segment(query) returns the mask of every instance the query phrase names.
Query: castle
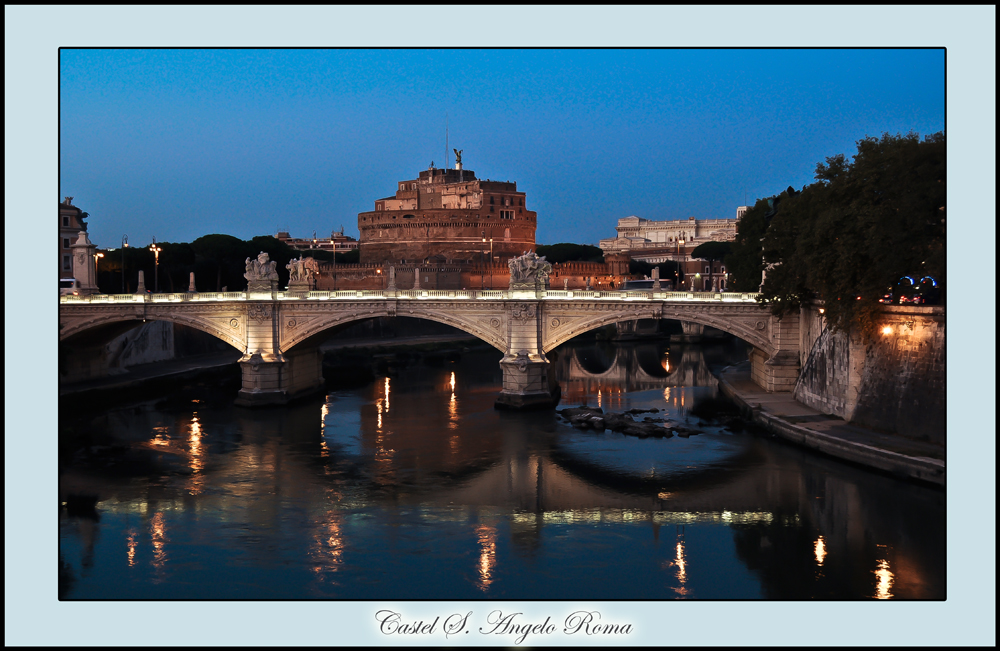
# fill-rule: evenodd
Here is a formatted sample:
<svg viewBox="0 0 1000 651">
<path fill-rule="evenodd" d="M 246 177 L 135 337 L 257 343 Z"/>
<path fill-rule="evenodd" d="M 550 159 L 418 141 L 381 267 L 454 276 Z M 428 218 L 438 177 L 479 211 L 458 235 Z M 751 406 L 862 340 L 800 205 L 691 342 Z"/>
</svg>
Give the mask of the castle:
<svg viewBox="0 0 1000 651">
<path fill-rule="evenodd" d="M 395 195 L 376 200 L 374 210 L 358 214 L 360 263 L 418 263 L 481 264 L 501 262 L 535 249 L 536 212 L 527 209 L 525 193 L 517 191 L 516 183 L 477 179 L 474 171 L 463 169 L 460 157 L 454 169 L 441 169 L 431 166 L 416 178 L 399 182 Z"/>
</svg>

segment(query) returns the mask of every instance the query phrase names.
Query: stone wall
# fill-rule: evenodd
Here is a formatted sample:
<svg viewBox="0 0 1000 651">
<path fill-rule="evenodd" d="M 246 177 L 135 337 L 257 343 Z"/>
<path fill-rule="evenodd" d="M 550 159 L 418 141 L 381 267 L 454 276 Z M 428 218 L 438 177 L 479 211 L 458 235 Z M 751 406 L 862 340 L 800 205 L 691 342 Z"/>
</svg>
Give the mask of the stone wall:
<svg viewBox="0 0 1000 651">
<path fill-rule="evenodd" d="M 825 413 L 845 417 L 850 373 L 850 347 L 846 336 L 825 329 L 810 348 L 804 348 L 804 360 L 794 392 L 795 399 L 804 404 Z"/>
<path fill-rule="evenodd" d="M 865 348 L 864 366 L 856 405 L 850 421 L 860 424 L 944 443 L 945 427 L 945 323 L 943 308 L 915 306 L 911 307 L 893 306 L 886 309 L 886 325 L 892 331 L 880 335 Z"/>
<path fill-rule="evenodd" d="M 822 320 L 816 307 L 804 309 L 800 322 L 805 324 L 800 333 L 806 354 L 794 394 L 797 400 L 811 407 L 864 426 L 944 443 L 945 421 L 945 322 L 943 308 L 919 306 L 886 306 L 884 325 L 888 329 L 869 342 L 853 341 L 844 333 L 835 333 L 823 328 L 810 347 L 806 347 L 818 329 L 815 325 Z"/>
</svg>

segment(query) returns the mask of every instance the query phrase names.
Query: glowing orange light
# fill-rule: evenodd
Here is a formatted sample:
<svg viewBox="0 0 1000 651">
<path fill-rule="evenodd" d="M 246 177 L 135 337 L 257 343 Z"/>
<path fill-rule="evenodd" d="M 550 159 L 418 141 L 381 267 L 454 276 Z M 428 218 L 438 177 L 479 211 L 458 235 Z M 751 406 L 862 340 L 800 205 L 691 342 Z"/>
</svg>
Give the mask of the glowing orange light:
<svg viewBox="0 0 1000 651">
<path fill-rule="evenodd" d="M 814 545 L 814 552 L 817 564 L 822 566 L 827 554 L 825 543 L 823 536 L 819 536 Z"/>
<path fill-rule="evenodd" d="M 883 327 L 881 331 L 883 335 L 887 335 L 892 334 L 892 327 L 887 325 Z"/>
</svg>

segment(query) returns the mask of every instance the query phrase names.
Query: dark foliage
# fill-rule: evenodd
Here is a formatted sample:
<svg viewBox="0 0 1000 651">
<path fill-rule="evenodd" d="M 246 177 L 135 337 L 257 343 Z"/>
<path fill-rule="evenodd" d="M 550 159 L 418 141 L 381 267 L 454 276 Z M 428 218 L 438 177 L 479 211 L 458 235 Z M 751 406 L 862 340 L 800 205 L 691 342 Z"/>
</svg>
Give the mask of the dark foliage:
<svg viewBox="0 0 1000 651">
<path fill-rule="evenodd" d="M 765 202 L 759 201 L 741 220 L 732 253 L 726 260 L 734 275 L 734 286 L 743 291 L 752 291 L 762 269 L 766 273 L 761 296 L 780 314 L 797 308 L 804 302 L 817 298 L 825 302 L 827 321 L 835 329 L 856 329 L 863 334 L 872 334 L 885 295 L 896 301 L 922 279 L 940 295 L 945 285 L 945 138 L 940 132 L 922 140 L 913 132 L 903 135 L 884 134 L 881 138 L 869 137 L 859 141 L 852 162 L 838 154 L 817 165 L 816 182 L 797 192 L 791 189 Z"/>
<path fill-rule="evenodd" d="M 588 245 L 584 245 L 569 243 L 558 243 L 551 245 L 540 245 L 536 247 L 536 254 L 545 257 L 547 261 L 553 264 L 572 261 L 603 262 L 603 252 L 599 247 Z"/>
</svg>

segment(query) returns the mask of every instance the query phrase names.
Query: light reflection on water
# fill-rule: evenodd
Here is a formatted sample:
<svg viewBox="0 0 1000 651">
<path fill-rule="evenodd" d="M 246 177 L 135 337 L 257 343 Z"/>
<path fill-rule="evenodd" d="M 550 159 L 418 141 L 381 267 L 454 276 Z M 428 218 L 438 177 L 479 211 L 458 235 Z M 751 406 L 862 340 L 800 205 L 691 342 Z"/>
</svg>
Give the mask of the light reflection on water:
<svg viewBox="0 0 1000 651">
<path fill-rule="evenodd" d="M 516 414 L 492 409 L 501 380 L 493 353 L 472 352 L 444 365 L 401 365 L 366 388 L 331 392 L 323 401 L 249 412 L 212 398 L 210 387 L 182 407 L 133 406 L 88 419 L 131 456 L 101 470 L 84 462 L 63 470 L 62 492 L 98 492 L 97 520 L 61 514 L 59 546 L 73 576 L 67 598 L 550 598 L 554 599 L 739 598 L 941 598 L 943 594 L 943 494 L 844 466 L 746 434 L 701 422 L 688 411 L 695 402 L 716 392 L 700 348 L 651 348 L 582 344 L 554 354 L 566 405 L 593 404 L 608 410 L 658 408 L 656 415 L 702 431 L 691 438 L 643 439 L 573 429 L 550 412 Z M 824 569 L 803 576 L 798 566 Z M 664 526 L 676 528 L 675 536 L 660 535 Z"/>
</svg>

